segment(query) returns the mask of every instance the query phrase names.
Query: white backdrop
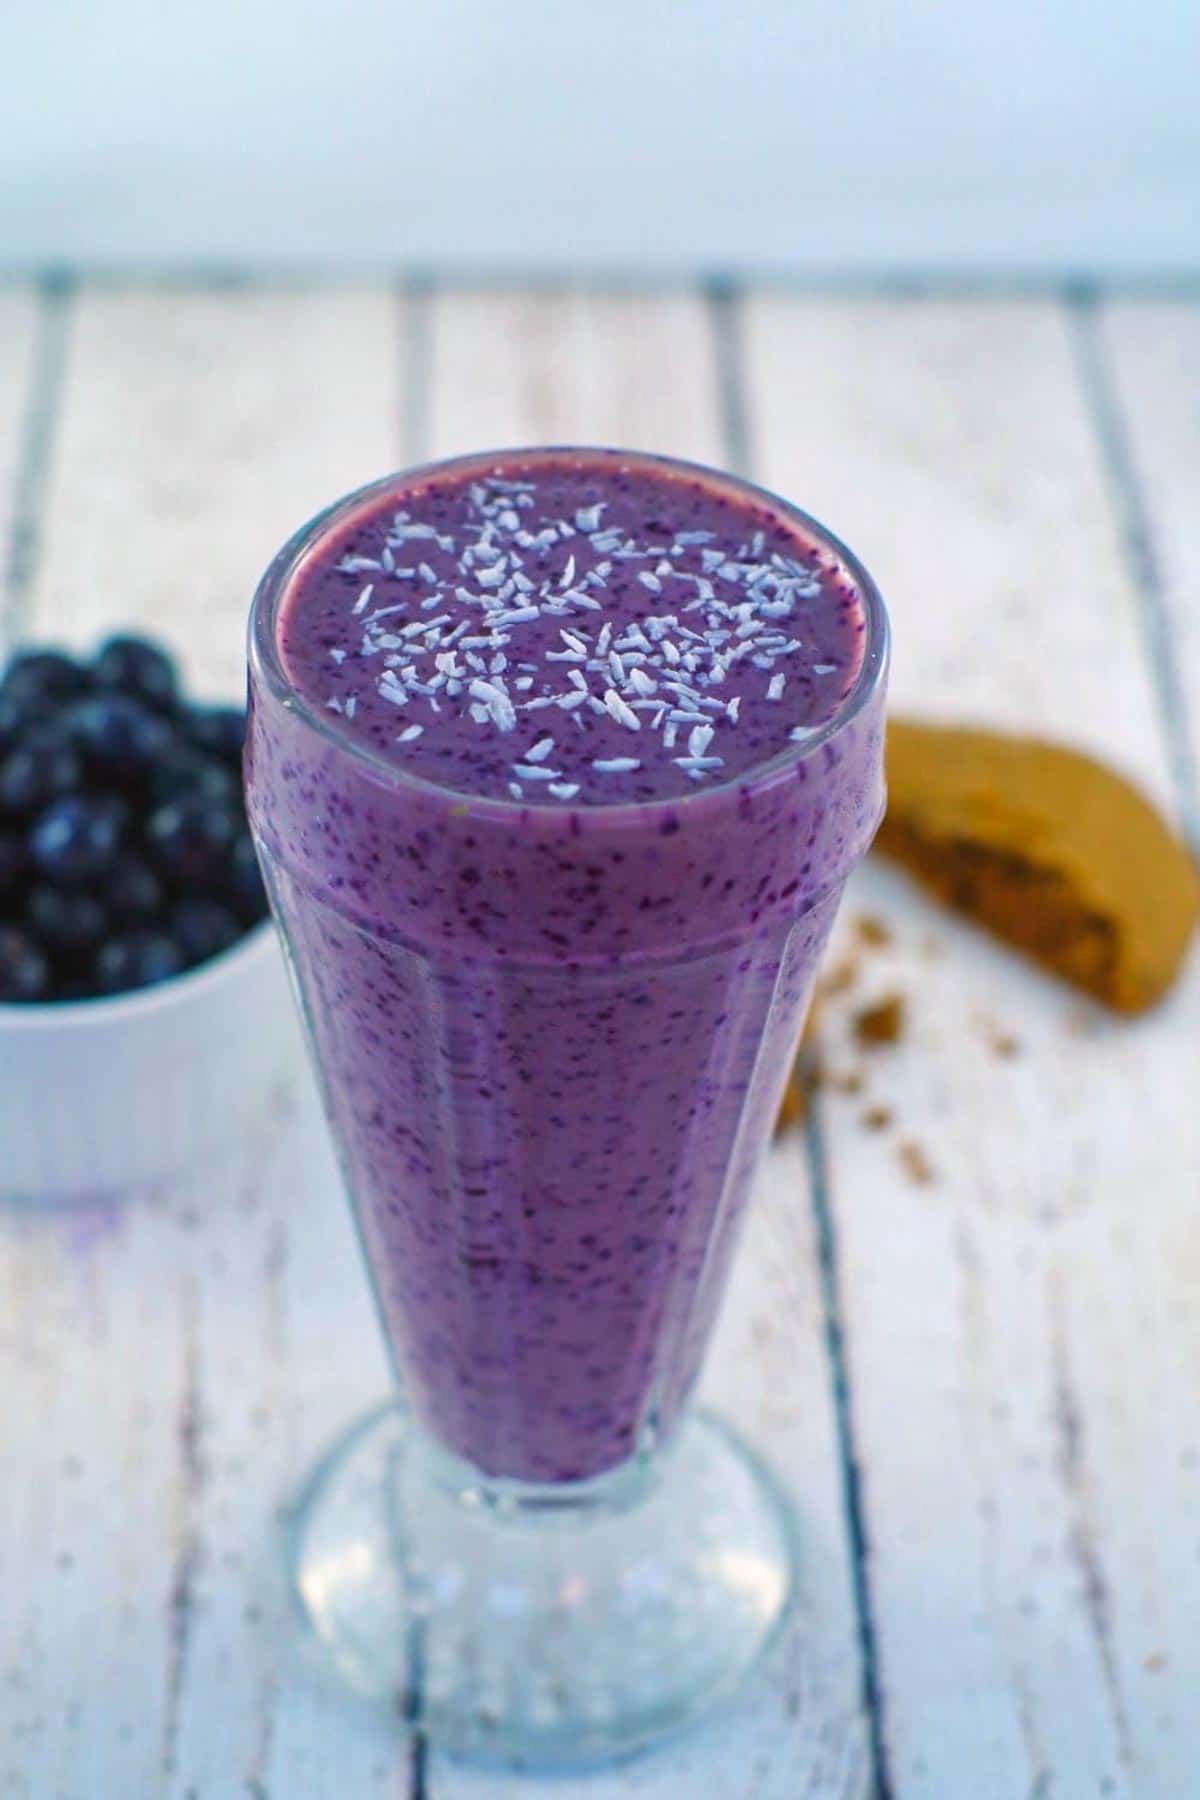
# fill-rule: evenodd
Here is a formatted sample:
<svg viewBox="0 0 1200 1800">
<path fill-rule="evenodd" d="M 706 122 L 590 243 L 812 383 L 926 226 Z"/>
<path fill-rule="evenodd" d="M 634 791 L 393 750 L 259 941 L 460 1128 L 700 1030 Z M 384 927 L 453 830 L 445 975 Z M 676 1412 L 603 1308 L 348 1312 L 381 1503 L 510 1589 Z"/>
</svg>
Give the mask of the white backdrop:
<svg viewBox="0 0 1200 1800">
<path fill-rule="evenodd" d="M 557 269 L 582 266 L 1059 271 L 1079 266 L 1129 272 L 1200 267 L 1200 0 L 727 0 L 236 0 L 4 0 L 0 8 L 0 258 L 9 263 L 65 256 L 124 262 L 236 258 L 363 263 L 402 259 Z"/>
</svg>

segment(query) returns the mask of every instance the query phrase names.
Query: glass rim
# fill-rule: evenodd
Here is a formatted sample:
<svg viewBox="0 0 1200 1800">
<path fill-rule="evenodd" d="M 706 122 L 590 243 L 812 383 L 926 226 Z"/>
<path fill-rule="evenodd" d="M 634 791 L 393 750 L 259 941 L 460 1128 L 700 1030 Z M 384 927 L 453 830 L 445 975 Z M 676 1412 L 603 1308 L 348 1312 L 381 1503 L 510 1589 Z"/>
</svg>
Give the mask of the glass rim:
<svg viewBox="0 0 1200 1800">
<path fill-rule="evenodd" d="M 731 793 L 757 795 L 785 780 L 861 715 L 886 678 L 890 656 L 890 624 L 881 593 L 868 570 L 844 542 L 818 520 L 774 491 L 739 475 L 689 459 L 611 446 L 568 444 L 505 447 L 434 459 L 402 467 L 343 494 L 304 522 L 275 553 L 255 588 L 248 624 L 248 662 L 252 689 L 260 687 L 333 748 L 361 767 L 376 786 L 423 795 L 475 817 L 511 820 L 524 816 L 555 819 L 568 812 L 589 825 L 618 824 L 635 816 L 660 816 L 665 812 L 706 807 Z M 567 806 L 530 796 L 517 799 L 456 788 L 412 773 L 344 730 L 336 714 L 326 713 L 301 694 L 288 675 L 278 648 L 279 607 L 299 567 L 337 524 L 388 491 L 441 474 L 500 468 L 518 458 L 524 463 L 566 456 L 616 458 L 679 477 L 692 476 L 777 512 L 822 550 L 834 554 L 856 586 L 868 626 L 861 664 L 854 681 L 829 718 L 804 739 L 741 772 L 681 795 Z"/>
</svg>

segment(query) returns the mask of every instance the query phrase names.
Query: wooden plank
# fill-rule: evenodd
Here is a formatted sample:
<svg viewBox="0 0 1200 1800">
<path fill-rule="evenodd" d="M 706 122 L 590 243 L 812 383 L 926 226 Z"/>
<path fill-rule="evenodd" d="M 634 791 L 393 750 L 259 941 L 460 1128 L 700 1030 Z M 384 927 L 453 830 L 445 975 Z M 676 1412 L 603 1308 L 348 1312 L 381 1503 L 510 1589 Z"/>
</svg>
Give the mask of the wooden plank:
<svg viewBox="0 0 1200 1800">
<path fill-rule="evenodd" d="M 213 694 L 239 695 L 244 689 L 244 629 L 253 586 L 274 549 L 322 503 L 391 465 L 397 450 L 398 315 L 393 297 L 385 287 L 301 289 L 85 289 L 76 303 L 71 364 L 48 499 L 50 513 L 33 596 L 35 625 L 84 646 L 118 623 L 144 626 L 187 644 L 194 681 Z"/>
<path fill-rule="evenodd" d="M 1147 1154 L 1122 1222 L 1125 1254 L 1147 1269 L 1146 1287 L 1123 1293 L 1115 1280 L 1109 1300 L 1124 1323 L 1144 1386 L 1139 1393 L 1121 1382 L 1120 1400 L 1098 1422 L 1113 1486 L 1105 1498 L 1119 1552 L 1128 1571 L 1128 1607 L 1146 1651 L 1129 1656 L 1128 1677 L 1144 1793 L 1163 1796 L 1193 1786 L 1200 1739 L 1192 1704 L 1197 1580 L 1195 1542 L 1200 1506 L 1200 1450 L 1193 1427 L 1196 1371 L 1200 1364 L 1200 1332 L 1195 1303 L 1200 1238 L 1196 1204 L 1200 1191 L 1200 1142 L 1195 1101 L 1200 1005 L 1183 1003 L 1181 1029 L 1191 1029 L 1179 1072 L 1146 1128 L 1162 1130 L 1176 1173 L 1163 1192 L 1157 1184 L 1157 1159 Z M 1200 820 L 1195 771 L 1200 768 L 1200 556 L 1196 536 L 1196 497 L 1200 489 L 1200 307 L 1129 300 L 1104 307 L 1097 320 L 1098 375 L 1115 400 L 1110 476 L 1124 490 L 1113 497 L 1129 540 L 1128 554 L 1166 633 L 1156 647 L 1173 661 L 1160 675 L 1183 704 L 1171 723 L 1183 736 L 1175 746 L 1175 774 L 1195 832 Z"/>
<path fill-rule="evenodd" d="M 141 1196 L 117 1216 L 1 1220 L 0 1391 L 4 1394 L 0 1531 L 6 1598 L 0 1630 L 0 1772 L 15 1793 L 209 1794 L 228 1790 L 326 1795 L 342 1780 L 364 1794 L 381 1748 L 353 1719 L 309 1704 L 310 1677 L 292 1666 L 294 1625 L 282 1586 L 278 1513 L 326 1440 L 387 1387 L 384 1363 L 354 1239 L 307 1076 L 298 1069 L 247 1139 L 155 1201 Z M 239 687 L 245 612 L 255 575 L 282 537 L 323 500 L 398 460 L 398 313 L 392 293 L 382 288 L 322 292 L 114 290 L 82 294 L 32 598 L 34 630 L 86 642 L 121 618 L 147 624 L 179 643 L 193 678 L 217 691 Z M 390 1734 L 389 1792 L 407 1753 Z M 178 556 L 194 570 L 190 583 L 167 580 Z"/>
<path fill-rule="evenodd" d="M 185 1503 L 180 1440 L 186 1390 L 187 1286 L 161 1213 L 144 1206 L 126 1215 L 0 1216 L 0 1279 L 3 1283 L 0 1371 L 4 1426 L 0 1441 L 0 1545 L 5 1593 L 0 1658 L 0 1788 L 22 1796 L 77 1793 L 88 1770 L 113 1794 L 158 1792 L 162 1726 L 170 1707 L 172 1591 L 177 1512 Z"/>
<path fill-rule="evenodd" d="M 1135 1026 L 1112 1024 L 927 906 L 899 880 L 870 867 L 854 885 L 837 948 L 851 950 L 853 911 L 865 906 L 889 921 L 891 948 L 864 956 L 854 992 L 826 1010 L 825 1053 L 835 1075 L 857 1074 L 861 1093 L 826 1092 L 822 1119 L 867 1520 L 868 1578 L 889 1786 L 895 1796 L 1170 1795 L 1193 1784 L 1197 1734 L 1181 1696 L 1191 1658 L 1183 1635 L 1199 1604 L 1188 1370 L 1196 1370 L 1197 1326 L 1181 1302 L 1186 1269 L 1194 1270 L 1200 1047 L 1200 970 L 1156 1016 Z M 1062 313 L 1047 304 L 814 303 L 757 300 L 745 318 L 756 470 L 844 533 L 878 575 L 896 618 L 896 705 L 1052 732 L 1103 753 L 1167 798 L 1166 757 L 1143 652 L 1143 635 Z M 869 1057 L 854 1044 L 846 1015 L 864 997 L 902 993 L 910 1021 L 902 1044 Z M 862 1122 L 866 1105 L 885 1107 L 896 1123 L 873 1131 Z M 1160 1656 L 1178 1660 L 1178 1690 L 1165 1685 Z"/>
<path fill-rule="evenodd" d="M 0 1539 L 6 1583 L 4 1630 L 0 1635 L 0 1713 L 16 1791 L 34 1796 L 82 1791 L 183 1796 L 227 1790 L 325 1796 L 338 1786 L 367 1794 L 382 1763 L 391 1793 L 408 1756 L 395 1731 L 324 1687 L 302 1658 L 283 1581 L 279 1511 L 331 1436 L 387 1389 L 386 1369 L 353 1235 L 311 1089 L 302 1077 L 281 1092 L 253 1135 L 187 1183 L 115 1213 L 0 1219 L 5 1284 L 0 1359 L 5 1425 L 0 1447 Z"/>
<path fill-rule="evenodd" d="M 201 1488 L 196 1508 L 197 1561 L 193 1580 L 186 1674 L 178 1699 L 169 1793 L 178 1800 L 237 1784 L 248 1794 L 372 1793 L 376 1767 L 386 1769 L 388 1794 L 395 1793 L 408 1753 L 397 1732 L 330 1688 L 306 1654 L 286 1590 L 281 1528 L 283 1510 L 330 1439 L 388 1390 L 387 1369 L 357 1245 L 311 1085 L 306 1075 L 278 1101 L 217 1192 L 195 1193 L 192 1210 L 203 1267 L 198 1324 L 204 1399 Z"/>
<path fill-rule="evenodd" d="M 37 323 L 37 298 L 32 288 L 23 286 L 0 290 L 0 558 L 0 654 L 4 653 L 11 628 L 10 612 L 24 573 L 25 547 L 14 533 L 15 519 L 36 458 L 37 437 L 30 411 L 36 369 Z"/>
<path fill-rule="evenodd" d="M 438 456 L 517 443 L 597 443 L 663 451 L 703 461 L 721 462 L 723 449 L 714 376 L 710 320 L 702 304 L 686 294 L 652 298 L 629 292 L 607 294 L 586 290 L 539 293 L 450 291 L 439 295 L 432 308 L 428 454 Z"/>
<path fill-rule="evenodd" d="M 764 1448 L 798 1500 L 804 1543 L 804 1591 L 797 1619 L 772 1666 L 735 1709 L 647 1761 L 606 1778 L 555 1785 L 565 1800 L 631 1793 L 668 1799 L 704 1791 L 774 1800 L 863 1794 L 869 1777 L 859 1701 L 859 1675 L 836 1446 L 803 1155 L 793 1144 L 767 1170 L 710 1367 L 706 1393 Z M 520 442 L 616 442 L 720 463 L 724 454 L 711 314 L 696 298 L 570 293 L 533 295 L 453 292 L 435 298 L 431 321 L 432 366 L 428 420 L 431 455 Z M 437 1800 L 524 1793 L 523 1784 L 471 1776 L 435 1758 L 429 1787 Z"/>
<path fill-rule="evenodd" d="M 1165 708 L 1173 731 L 1177 785 L 1183 789 L 1193 841 L 1200 846 L 1200 697 L 1200 535 L 1196 531 L 1197 470 L 1200 465 L 1200 305 L 1131 300 L 1108 303 L 1095 316 L 1081 315 L 1080 331 L 1091 336 L 1096 353 L 1091 371 L 1098 410 L 1104 414 L 1115 503 L 1125 530 L 1128 556 L 1145 591 Z"/>
</svg>

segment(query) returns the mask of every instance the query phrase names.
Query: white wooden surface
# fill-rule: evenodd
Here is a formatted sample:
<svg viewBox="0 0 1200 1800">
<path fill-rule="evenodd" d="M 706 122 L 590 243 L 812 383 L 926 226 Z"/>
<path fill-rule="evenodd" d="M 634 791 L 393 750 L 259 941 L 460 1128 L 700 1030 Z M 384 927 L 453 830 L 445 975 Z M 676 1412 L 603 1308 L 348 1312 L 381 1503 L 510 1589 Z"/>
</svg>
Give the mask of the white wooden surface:
<svg viewBox="0 0 1200 1800">
<path fill-rule="evenodd" d="M 1196 1791 L 1194 1618 L 1200 1605 L 1191 1393 L 1200 1321 L 1184 1302 L 1200 1189 L 1200 982 L 1196 968 L 1160 1014 L 1138 1026 L 1110 1024 L 929 909 L 882 871 L 866 870 L 858 897 L 890 920 L 896 941 L 869 980 L 907 994 L 912 1030 L 902 1049 L 876 1059 L 865 1096 L 829 1095 L 824 1116 L 827 1174 L 841 1242 L 842 1302 L 849 1335 L 855 1445 L 864 1471 L 884 1766 L 900 1795 L 1182 1795 Z M 1075 317 L 1054 305 L 765 302 L 751 306 L 746 332 L 758 468 L 838 522 L 878 576 L 895 614 L 895 705 L 1063 735 L 1125 766 L 1171 806 L 1166 749 L 1135 591 L 1120 540 Z M 937 1179 L 918 1186 L 900 1171 L 897 1140 L 919 1144 Z M 892 1109 L 895 1131 L 864 1132 L 858 1116 L 867 1102 Z M 995 1033 L 1013 1034 L 1018 1054 L 996 1057 Z"/>
<path fill-rule="evenodd" d="M 23 287 L 0 292 L 0 528 L 3 559 L 0 563 L 5 595 L 13 595 L 24 582 L 28 549 L 28 513 L 35 496 L 30 492 L 31 424 L 30 412 L 38 371 L 37 309 L 34 294 Z"/>
<path fill-rule="evenodd" d="M 768 1452 L 797 1497 L 805 1545 L 805 1591 L 795 1627 L 751 1693 L 689 1740 L 609 1777 L 560 1786 L 567 1800 L 901 1796 L 1058 1800 L 1102 1794 L 1168 1800 L 1200 1791 L 1195 1619 L 1200 1615 L 1200 1314 L 1200 968 L 1151 1021 L 1113 1026 L 929 908 L 893 876 L 869 866 L 846 904 L 841 950 L 862 908 L 887 918 L 894 940 L 825 1011 L 825 1056 L 835 1075 L 864 1067 L 864 1093 L 824 1087 L 813 1131 L 774 1152 L 710 1371 L 709 1390 Z M 177 635 L 202 686 L 238 690 L 242 621 L 253 580 L 281 536 L 324 499 L 400 459 L 520 439 L 616 439 L 749 466 L 842 530 L 879 575 L 895 614 L 897 702 L 1066 734 L 1124 764 L 1176 811 L 1195 806 L 1186 693 L 1200 691 L 1200 313 L 1183 305 L 647 295 L 244 285 L 0 292 L 0 521 L 10 546 L 5 626 L 86 641 L 110 621 L 138 620 Z M 517 1797 L 524 1785 L 464 1774 L 330 1689 L 294 1638 L 276 1554 L 278 1514 L 314 1453 L 387 1382 L 360 1267 L 302 1062 L 252 1132 L 203 1177 L 103 1216 L 0 1216 L 0 1796 L 77 1800 Z M 905 993 L 911 1028 L 900 1046 L 867 1059 L 851 1045 L 846 1015 L 861 996 Z M 919 1147 L 935 1178 L 915 1182 L 903 1144 Z M 892 1108 L 893 1128 L 864 1129 L 869 1104 Z"/>
</svg>

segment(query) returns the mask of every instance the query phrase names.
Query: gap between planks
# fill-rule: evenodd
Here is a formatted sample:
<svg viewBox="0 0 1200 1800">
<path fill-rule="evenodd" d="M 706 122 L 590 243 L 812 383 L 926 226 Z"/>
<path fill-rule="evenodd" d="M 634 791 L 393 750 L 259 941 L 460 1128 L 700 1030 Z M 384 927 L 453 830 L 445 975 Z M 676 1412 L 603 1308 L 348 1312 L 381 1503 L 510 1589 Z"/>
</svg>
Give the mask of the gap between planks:
<svg viewBox="0 0 1200 1800">
<path fill-rule="evenodd" d="M 1182 674 L 1182 663 L 1171 620 L 1163 565 L 1147 493 L 1135 453 L 1110 354 L 1101 331 L 1098 295 L 1088 292 L 1073 295 L 1067 303 L 1081 387 L 1093 425 L 1130 582 L 1139 597 L 1147 660 L 1154 680 L 1179 811 L 1194 851 L 1200 856 L 1200 789 L 1190 708 Z"/>
<path fill-rule="evenodd" d="M 26 633 L 29 623 L 28 613 L 40 547 L 45 490 L 50 470 L 65 370 L 70 313 L 76 284 L 70 276 L 45 276 L 37 283 L 32 357 L 12 484 L 9 539 L 0 600 L 0 659 Z"/>
</svg>

